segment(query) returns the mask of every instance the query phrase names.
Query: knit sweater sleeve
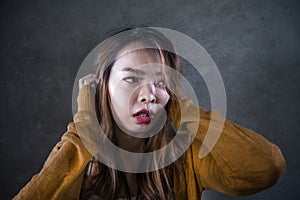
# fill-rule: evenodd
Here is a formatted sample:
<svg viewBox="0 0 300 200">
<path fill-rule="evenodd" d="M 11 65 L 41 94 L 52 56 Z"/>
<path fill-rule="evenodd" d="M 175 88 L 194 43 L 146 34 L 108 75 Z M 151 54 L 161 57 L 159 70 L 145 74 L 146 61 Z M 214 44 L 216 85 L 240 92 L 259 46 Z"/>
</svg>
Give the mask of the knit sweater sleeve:
<svg viewBox="0 0 300 200">
<path fill-rule="evenodd" d="M 81 120 L 87 119 L 92 111 L 92 103 L 93 99 L 91 94 L 91 88 L 85 85 L 80 91 L 78 97 L 78 112 L 74 118 L 74 122 L 68 123 L 67 130 L 63 135 L 61 139 L 56 145 L 51 152 L 39 173 L 33 176 L 31 180 L 27 183 L 13 199 L 16 200 L 27 200 L 35 199 L 39 200 L 50 199 L 78 199 L 79 197 L 81 185 L 85 167 L 92 156 L 86 149 L 78 136 L 76 123 Z"/>
<path fill-rule="evenodd" d="M 220 114 L 215 111 L 208 112 L 195 105 L 191 100 L 184 99 L 181 105 L 185 106 L 183 110 L 199 110 L 200 117 L 198 130 L 191 146 L 191 156 L 187 156 L 190 165 L 188 174 L 195 176 L 189 180 L 195 179 L 200 190 L 211 189 L 231 195 L 249 195 L 255 193 L 272 186 L 281 178 L 285 170 L 285 160 L 280 150 L 276 145 L 269 142 L 265 138 L 250 130 L 225 119 Z M 223 127 L 219 136 L 213 129 L 212 134 L 216 134 L 217 142 L 205 157 L 201 157 L 199 154 L 201 147 L 205 149 L 207 144 L 205 138 L 209 126 L 212 122 L 216 124 L 224 122 Z M 186 120 L 180 117 L 179 107 L 178 102 L 171 106 L 171 118 L 177 128 L 183 123 L 189 124 L 191 120 Z M 218 117 L 212 118 L 213 114 Z M 187 124 L 185 127 L 189 127 Z M 214 126 L 210 128 L 214 129 Z"/>
</svg>

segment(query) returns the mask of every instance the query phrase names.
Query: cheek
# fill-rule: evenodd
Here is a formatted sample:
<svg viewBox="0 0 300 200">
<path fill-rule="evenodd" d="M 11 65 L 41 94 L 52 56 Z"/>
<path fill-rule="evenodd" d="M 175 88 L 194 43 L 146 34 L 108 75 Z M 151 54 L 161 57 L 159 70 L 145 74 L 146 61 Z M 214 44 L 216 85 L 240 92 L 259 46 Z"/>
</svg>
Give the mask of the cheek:
<svg viewBox="0 0 300 200">
<path fill-rule="evenodd" d="M 113 82 L 109 82 L 108 89 L 110 101 L 110 105 L 111 109 L 117 113 L 120 113 L 115 111 L 119 111 L 121 107 L 120 104 L 119 100 L 117 99 L 121 99 L 121 95 L 118 91 L 117 87 L 113 84 L 111 83 Z"/>
<path fill-rule="evenodd" d="M 156 93 L 157 103 L 161 105 L 162 107 L 166 107 L 165 106 L 168 102 L 170 98 L 170 96 L 166 90 L 164 89 L 157 89 Z"/>
<path fill-rule="evenodd" d="M 119 116 L 119 117 L 124 116 L 128 116 L 128 115 L 130 112 L 130 105 L 133 105 L 134 100 L 132 100 L 132 96 L 130 91 L 120 87 L 115 87 L 112 93 L 111 90 L 109 93 L 111 101 L 111 106 L 116 112 Z"/>
</svg>

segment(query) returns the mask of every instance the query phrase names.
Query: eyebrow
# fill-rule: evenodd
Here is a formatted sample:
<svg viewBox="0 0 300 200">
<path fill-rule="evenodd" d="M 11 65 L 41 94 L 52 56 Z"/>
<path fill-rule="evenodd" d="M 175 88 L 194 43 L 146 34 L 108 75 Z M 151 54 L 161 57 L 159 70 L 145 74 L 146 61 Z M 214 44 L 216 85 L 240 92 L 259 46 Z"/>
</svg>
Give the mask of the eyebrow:
<svg viewBox="0 0 300 200">
<path fill-rule="evenodd" d="M 120 71 L 130 72 L 140 75 L 144 75 L 147 73 L 145 71 L 137 69 L 134 69 L 130 67 L 127 67 L 123 69 Z M 156 72 L 155 75 L 162 75 L 162 72 L 160 71 L 158 72 Z"/>
</svg>

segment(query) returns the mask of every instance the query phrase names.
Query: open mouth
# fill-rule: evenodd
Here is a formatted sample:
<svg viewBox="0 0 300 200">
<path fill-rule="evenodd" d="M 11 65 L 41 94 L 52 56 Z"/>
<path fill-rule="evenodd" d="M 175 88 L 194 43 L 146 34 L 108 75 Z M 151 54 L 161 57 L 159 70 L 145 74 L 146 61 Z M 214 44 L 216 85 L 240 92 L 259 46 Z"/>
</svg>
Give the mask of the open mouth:
<svg viewBox="0 0 300 200">
<path fill-rule="evenodd" d="M 142 124 L 149 124 L 151 122 L 150 111 L 146 109 L 143 109 L 139 111 L 132 116 L 135 118 L 135 119 L 137 123 Z"/>
</svg>

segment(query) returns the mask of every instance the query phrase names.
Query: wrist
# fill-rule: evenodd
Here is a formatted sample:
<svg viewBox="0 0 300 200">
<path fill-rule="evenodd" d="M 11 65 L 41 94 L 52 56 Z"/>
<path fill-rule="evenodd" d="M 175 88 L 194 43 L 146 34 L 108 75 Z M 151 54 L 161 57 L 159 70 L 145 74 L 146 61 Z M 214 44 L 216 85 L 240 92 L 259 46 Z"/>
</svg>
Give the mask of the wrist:
<svg viewBox="0 0 300 200">
<path fill-rule="evenodd" d="M 78 94 L 77 100 L 78 104 L 78 112 L 81 111 L 87 110 L 88 111 L 94 111 L 95 109 L 95 93 L 90 85 L 83 85 Z"/>
</svg>

